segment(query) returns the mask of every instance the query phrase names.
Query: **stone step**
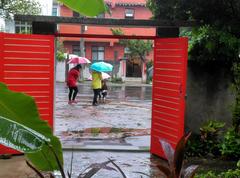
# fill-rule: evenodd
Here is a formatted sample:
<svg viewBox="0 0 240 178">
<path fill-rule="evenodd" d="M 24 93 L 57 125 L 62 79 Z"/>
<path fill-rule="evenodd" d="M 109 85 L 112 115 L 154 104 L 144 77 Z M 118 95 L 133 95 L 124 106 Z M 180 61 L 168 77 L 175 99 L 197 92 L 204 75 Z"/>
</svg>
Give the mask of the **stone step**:
<svg viewBox="0 0 240 178">
<path fill-rule="evenodd" d="M 140 83 L 138 84 L 142 83 L 142 78 L 130 77 L 126 77 L 125 79 L 125 83 Z"/>
</svg>

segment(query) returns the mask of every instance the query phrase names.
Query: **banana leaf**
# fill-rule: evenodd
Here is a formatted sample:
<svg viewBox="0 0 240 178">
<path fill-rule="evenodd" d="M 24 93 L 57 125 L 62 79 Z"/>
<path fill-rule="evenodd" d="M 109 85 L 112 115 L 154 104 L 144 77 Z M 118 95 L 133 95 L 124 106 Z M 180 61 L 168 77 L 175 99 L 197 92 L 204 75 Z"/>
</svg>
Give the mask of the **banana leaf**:
<svg viewBox="0 0 240 178">
<path fill-rule="evenodd" d="M 27 127 L 16 122 L 10 120 L 6 118 L 0 116 L 0 143 L 8 147 L 10 147 L 22 152 L 26 153 L 30 153 L 35 152 L 41 150 L 42 146 L 45 142 L 50 141 L 46 137 L 39 133 Z"/>
<path fill-rule="evenodd" d="M 49 142 L 41 145 L 41 149 L 35 152 L 25 152 L 28 158 L 37 169 L 44 171 L 48 171 L 59 170 L 59 167 L 54 155 L 53 152 L 54 151 L 60 161 L 61 165 L 63 165 L 63 158 L 61 144 L 58 138 L 52 134 L 52 130 L 49 126 L 47 122 L 40 119 L 40 115 L 39 115 L 35 101 L 32 97 L 22 93 L 10 91 L 4 83 L 0 83 L 0 116 L 7 119 L 24 126 L 24 129 L 29 128 L 44 136 L 45 137 L 37 137 L 40 138 L 46 138 Z M 31 145 L 36 140 L 24 140 L 26 141 L 30 141 Z M 3 130 L 0 133 L 1 137 L 4 135 Z M 19 150 L 23 146 L 22 143 L 19 146 Z M 38 142 L 35 143 L 40 146 Z M 50 145 L 52 149 L 49 148 Z M 6 125 L 4 124 L 3 128 Z"/>
<path fill-rule="evenodd" d="M 82 15 L 86 16 L 90 16 L 92 17 L 96 16 L 100 14 L 108 11 L 108 7 L 105 4 L 103 0 L 57 0 L 63 3 L 66 6 Z"/>
</svg>

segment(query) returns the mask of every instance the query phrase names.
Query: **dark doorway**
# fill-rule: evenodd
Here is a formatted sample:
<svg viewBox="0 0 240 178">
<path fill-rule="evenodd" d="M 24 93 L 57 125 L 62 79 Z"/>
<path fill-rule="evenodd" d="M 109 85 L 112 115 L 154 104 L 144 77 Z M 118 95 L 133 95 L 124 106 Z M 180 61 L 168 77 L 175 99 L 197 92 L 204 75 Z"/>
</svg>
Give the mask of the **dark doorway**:
<svg viewBox="0 0 240 178">
<path fill-rule="evenodd" d="M 126 65 L 126 77 L 142 77 L 141 65 L 141 61 L 138 59 L 137 58 L 133 59 L 127 60 Z"/>
</svg>

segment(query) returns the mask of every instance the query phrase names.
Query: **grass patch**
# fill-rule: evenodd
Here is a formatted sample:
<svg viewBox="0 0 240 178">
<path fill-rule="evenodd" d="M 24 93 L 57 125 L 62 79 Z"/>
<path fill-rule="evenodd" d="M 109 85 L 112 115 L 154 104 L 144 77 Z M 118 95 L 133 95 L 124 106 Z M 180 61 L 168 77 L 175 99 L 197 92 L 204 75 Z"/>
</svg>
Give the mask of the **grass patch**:
<svg viewBox="0 0 240 178">
<path fill-rule="evenodd" d="M 122 132 L 122 128 L 113 128 L 115 127 L 111 128 L 110 133 L 118 133 Z"/>
<path fill-rule="evenodd" d="M 100 132 L 100 128 L 91 128 L 91 134 L 94 136 L 98 136 Z"/>
</svg>

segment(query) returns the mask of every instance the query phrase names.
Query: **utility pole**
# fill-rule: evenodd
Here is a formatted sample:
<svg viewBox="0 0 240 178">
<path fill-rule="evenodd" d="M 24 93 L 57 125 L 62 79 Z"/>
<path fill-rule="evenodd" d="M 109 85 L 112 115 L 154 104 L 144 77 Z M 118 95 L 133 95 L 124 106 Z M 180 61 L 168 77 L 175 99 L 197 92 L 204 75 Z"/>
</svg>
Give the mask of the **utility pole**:
<svg viewBox="0 0 240 178">
<path fill-rule="evenodd" d="M 67 82 L 67 80 L 69 68 L 68 59 L 69 61 L 69 52 L 67 52 L 67 59 L 65 61 L 65 82 Z"/>
<path fill-rule="evenodd" d="M 85 57 L 84 44 L 84 38 L 80 38 L 80 55 L 81 57 Z M 84 34 L 85 30 L 85 25 L 81 25 L 81 30 L 80 34 Z"/>
<path fill-rule="evenodd" d="M 117 71 L 118 73 L 117 66 L 118 52 L 119 51 L 114 51 L 114 59 L 113 68 L 114 66 L 113 71 L 113 75 L 112 76 L 113 78 L 117 78 Z"/>
<path fill-rule="evenodd" d="M 80 38 L 80 55 L 81 57 L 85 57 L 84 44 L 84 38 Z M 80 78 L 82 81 L 84 79 L 83 75 L 83 71 L 85 68 L 85 64 L 82 64 L 82 68 Z M 84 34 L 85 30 L 85 25 L 81 25 L 81 29 L 80 34 Z"/>
</svg>

